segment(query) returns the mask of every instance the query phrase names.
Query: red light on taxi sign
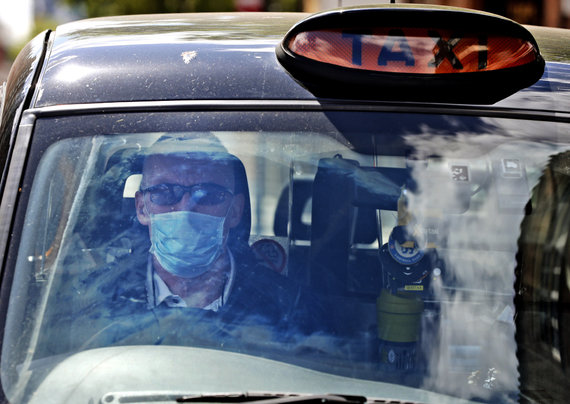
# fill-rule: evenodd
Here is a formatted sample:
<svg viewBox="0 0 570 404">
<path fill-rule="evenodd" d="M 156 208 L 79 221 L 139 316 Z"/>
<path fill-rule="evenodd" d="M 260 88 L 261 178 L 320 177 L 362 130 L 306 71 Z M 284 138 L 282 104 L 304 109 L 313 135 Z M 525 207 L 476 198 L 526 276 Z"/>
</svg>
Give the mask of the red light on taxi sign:
<svg viewBox="0 0 570 404">
<path fill-rule="evenodd" d="M 412 8 L 406 7 L 382 7 L 371 9 L 349 9 L 320 14 L 308 18 L 291 29 L 277 49 L 277 56 L 284 67 L 296 78 L 317 95 L 340 97 L 447 102 L 492 103 L 536 82 L 543 73 L 544 63 L 535 40 L 529 32 L 517 23 L 498 16 L 457 9 Z"/>
<path fill-rule="evenodd" d="M 489 36 L 484 34 L 459 36 L 447 30 L 403 28 L 386 28 L 372 30 L 368 33 L 359 33 L 346 30 L 322 30 L 297 33 L 289 40 L 288 48 L 297 55 L 332 65 L 371 71 L 402 73 L 431 74 L 464 73 L 504 69 L 534 62 L 538 56 L 531 42 L 516 38 Z"/>
</svg>

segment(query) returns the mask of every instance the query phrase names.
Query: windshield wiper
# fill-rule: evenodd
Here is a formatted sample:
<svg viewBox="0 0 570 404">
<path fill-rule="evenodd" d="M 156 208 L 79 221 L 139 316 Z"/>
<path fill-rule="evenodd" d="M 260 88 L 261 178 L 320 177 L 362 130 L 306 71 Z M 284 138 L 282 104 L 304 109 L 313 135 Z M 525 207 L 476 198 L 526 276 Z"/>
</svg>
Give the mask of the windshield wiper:
<svg viewBox="0 0 570 404">
<path fill-rule="evenodd" d="M 314 403 L 327 404 L 325 403 L 338 404 L 363 404 L 367 402 L 366 397 L 340 394 L 309 394 L 287 393 L 255 392 L 240 393 L 211 394 L 187 396 L 178 398 L 176 402 L 187 403 L 192 402 L 199 403 L 247 403 L 254 402 L 257 404 L 274 404 L 297 403 L 309 404 Z"/>
<path fill-rule="evenodd" d="M 243 403 L 266 404 L 362 404 L 400 403 L 401 401 L 393 399 L 369 398 L 357 395 L 335 394 L 284 393 L 268 392 L 237 392 L 205 394 L 181 396 L 180 393 L 159 391 L 154 392 L 148 391 L 146 392 L 111 392 L 104 395 L 98 403 L 103 404 L 128 403 L 170 402 L 189 403 L 219 403 L 224 404 Z M 406 404 L 418 403 L 405 400 Z"/>
</svg>

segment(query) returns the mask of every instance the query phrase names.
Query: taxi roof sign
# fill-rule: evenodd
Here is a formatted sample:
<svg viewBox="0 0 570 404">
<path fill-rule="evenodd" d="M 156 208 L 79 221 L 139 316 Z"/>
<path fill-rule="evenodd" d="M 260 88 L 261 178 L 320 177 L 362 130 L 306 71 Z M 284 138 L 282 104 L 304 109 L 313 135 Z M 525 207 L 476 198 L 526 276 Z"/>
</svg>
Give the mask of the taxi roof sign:
<svg viewBox="0 0 570 404">
<path fill-rule="evenodd" d="M 291 29 L 277 48 L 277 56 L 282 65 L 297 79 L 318 96 L 395 100 L 471 103 L 493 103 L 537 82 L 544 70 L 544 63 L 535 40 L 523 26 L 502 17 L 463 9 L 420 8 L 416 7 L 389 7 L 337 10 L 314 15 L 300 22 Z"/>
</svg>

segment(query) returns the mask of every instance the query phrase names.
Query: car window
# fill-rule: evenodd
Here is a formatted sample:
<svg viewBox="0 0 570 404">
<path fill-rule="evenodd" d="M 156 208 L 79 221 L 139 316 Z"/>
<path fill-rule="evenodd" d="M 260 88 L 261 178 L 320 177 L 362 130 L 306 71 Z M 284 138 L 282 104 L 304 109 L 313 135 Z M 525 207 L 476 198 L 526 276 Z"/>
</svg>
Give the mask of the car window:
<svg viewBox="0 0 570 404">
<path fill-rule="evenodd" d="M 549 162 L 568 151 L 566 124 L 497 118 L 356 112 L 254 113 L 193 113 L 133 114 L 41 119 L 36 124 L 10 251 L 13 275 L 2 357 L 2 380 L 9 398 L 19 399 L 50 390 L 46 383 L 64 382 L 71 371 L 86 379 L 111 350 L 127 347 L 177 347 L 183 363 L 190 348 L 265 358 L 321 372 L 366 381 L 366 395 L 382 396 L 381 381 L 471 399 L 507 399 L 518 395 L 520 373 L 515 338 L 515 283 L 522 232 L 547 192 L 541 184 Z M 152 230 L 160 227 L 157 217 L 185 198 L 193 199 L 192 212 L 231 200 L 221 214 L 205 215 L 224 218 L 222 225 L 204 221 L 195 238 L 215 224 L 230 253 L 228 276 L 213 307 L 181 307 L 174 292 L 163 299 L 164 284 L 157 281 L 154 257 L 163 257 Z M 168 157 L 152 164 L 182 163 L 192 155 L 191 171 L 172 177 L 180 165 L 173 165 L 157 179 L 148 173 L 150 163 L 156 155 Z M 166 377 L 167 369 L 156 365 L 163 374 L 147 382 L 151 390 L 188 391 L 180 379 Z M 96 388 L 99 400 L 110 391 L 140 389 L 121 375 Z M 231 182 L 222 190 L 219 176 L 230 166 Z M 79 371 L 74 364 L 79 355 L 92 355 Z M 306 389 L 316 393 L 332 387 L 324 382 Z M 355 394 L 356 386 L 340 385 L 338 393 Z M 232 382 L 220 376 L 218 390 L 227 391 Z M 147 363 L 158 359 L 156 351 L 148 350 Z M 262 390 L 263 383 L 250 383 L 247 388 Z M 232 213 L 238 204 L 241 208 L 233 223 Z M 563 161 L 557 170 L 568 170 Z"/>
</svg>

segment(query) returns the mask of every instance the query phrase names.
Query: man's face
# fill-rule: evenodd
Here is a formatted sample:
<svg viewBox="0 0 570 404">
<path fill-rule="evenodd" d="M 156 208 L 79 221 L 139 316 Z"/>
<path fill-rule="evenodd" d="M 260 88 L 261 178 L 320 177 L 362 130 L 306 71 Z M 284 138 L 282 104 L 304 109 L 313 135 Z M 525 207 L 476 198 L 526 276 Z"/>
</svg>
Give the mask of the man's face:
<svg viewBox="0 0 570 404">
<path fill-rule="evenodd" d="M 145 190 L 161 184 L 178 185 L 189 187 L 199 184 L 204 184 L 213 188 L 227 189 L 233 193 L 235 185 L 234 174 L 231 165 L 216 162 L 209 160 L 197 160 L 182 156 L 166 155 L 155 155 L 147 157 L 143 169 L 143 176 L 141 188 Z M 226 216 L 225 227 L 225 234 L 232 228 L 239 224 L 244 209 L 244 196 L 240 194 L 232 196 L 228 194 L 215 203 L 201 204 L 198 199 L 191 197 L 190 192 L 185 191 L 180 199 L 170 204 L 164 204 L 164 201 L 154 201 L 149 192 L 138 191 L 135 197 L 138 221 L 145 226 L 150 226 L 150 215 L 176 211 L 193 211 L 214 216 Z"/>
</svg>

